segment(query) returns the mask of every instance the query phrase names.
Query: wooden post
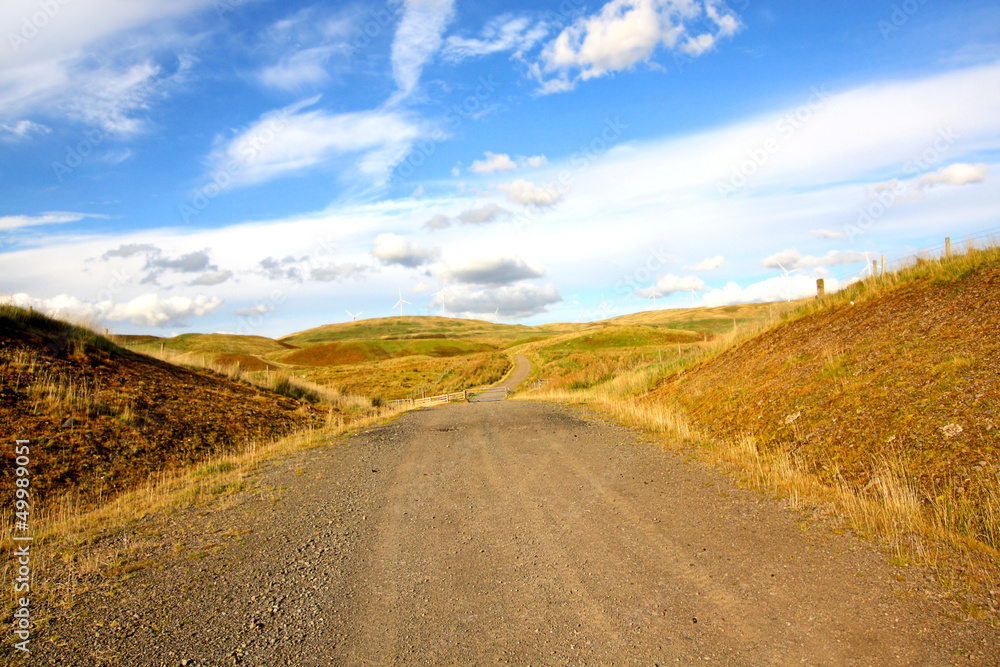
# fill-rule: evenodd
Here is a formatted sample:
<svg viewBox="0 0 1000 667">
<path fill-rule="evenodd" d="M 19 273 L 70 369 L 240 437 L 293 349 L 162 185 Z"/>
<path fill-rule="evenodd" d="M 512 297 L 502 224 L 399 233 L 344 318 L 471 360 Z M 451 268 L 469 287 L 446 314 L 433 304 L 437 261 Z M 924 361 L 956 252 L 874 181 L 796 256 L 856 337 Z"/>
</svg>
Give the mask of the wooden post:
<svg viewBox="0 0 1000 667">
<path fill-rule="evenodd" d="M 872 277 L 878 277 L 878 261 L 874 259 L 872 263 L 873 265 Z"/>
<path fill-rule="evenodd" d="M 817 281 L 817 298 L 821 298 L 825 296 L 825 283 L 823 278 L 819 278 Z"/>
<path fill-rule="evenodd" d="M 884 277 L 886 272 L 886 259 L 884 253 L 881 257 L 882 267 L 881 272 L 881 276 Z"/>
<path fill-rule="evenodd" d="M 946 237 L 945 244 L 945 251 L 946 257 L 951 257 L 951 242 L 950 237 Z"/>
</svg>

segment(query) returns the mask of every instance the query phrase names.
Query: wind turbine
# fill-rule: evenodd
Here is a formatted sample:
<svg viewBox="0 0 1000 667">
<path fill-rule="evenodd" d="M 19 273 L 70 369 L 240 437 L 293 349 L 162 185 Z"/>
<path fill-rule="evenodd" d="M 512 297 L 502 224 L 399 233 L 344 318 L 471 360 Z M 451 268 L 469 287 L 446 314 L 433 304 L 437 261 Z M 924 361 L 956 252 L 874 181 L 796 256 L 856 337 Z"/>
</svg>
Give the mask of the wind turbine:
<svg viewBox="0 0 1000 667">
<path fill-rule="evenodd" d="M 498 307 L 495 312 L 493 318 L 493 322 L 496 324 L 500 323 L 499 322 L 498 317 L 499 307 Z"/>
<path fill-rule="evenodd" d="M 432 296 L 440 296 L 442 306 L 441 317 L 447 317 L 446 310 L 446 293 L 450 290 L 446 281 L 441 290 L 433 294 Z"/>
<path fill-rule="evenodd" d="M 413 305 L 410 302 L 402 299 L 401 290 L 400 288 L 399 293 L 399 299 L 393 307 L 393 309 L 398 306 L 400 309 L 400 316 L 403 317 L 403 304 Z"/>
<path fill-rule="evenodd" d="M 697 290 L 693 289 L 693 288 L 689 290 L 691 294 L 691 307 L 694 308 L 695 295 L 697 291 Z"/>
<path fill-rule="evenodd" d="M 348 310 L 344 310 L 346 311 L 348 315 L 352 317 L 352 322 L 357 320 L 357 317 L 361 315 L 364 311 L 359 311 L 359 313 L 355 314 L 352 313 Z"/>
<path fill-rule="evenodd" d="M 801 268 L 790 271 L 786 270 L 780 262 L 776 262 L 783 272 L 784 272 L 786 280 L 786 301 L 790 303 L 789 278 L 790 274 L 801 270 Z"/>
<path fill-rule="evenodd" d="M 663 297 L 663 295 L 657 292 L 656 283 L 654 282 L 651 287 L 651 297 L 653 301 L 653 309 L 656 310 L 656 297 Z"/>
</svg>

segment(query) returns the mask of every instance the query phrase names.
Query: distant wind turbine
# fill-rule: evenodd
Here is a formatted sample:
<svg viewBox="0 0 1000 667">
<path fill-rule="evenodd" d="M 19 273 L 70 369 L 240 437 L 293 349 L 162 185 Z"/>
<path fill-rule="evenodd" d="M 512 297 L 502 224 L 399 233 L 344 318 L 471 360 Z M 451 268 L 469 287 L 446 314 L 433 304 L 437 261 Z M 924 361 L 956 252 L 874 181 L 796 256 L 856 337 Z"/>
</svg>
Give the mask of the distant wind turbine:
<svg viewBox="0 0 1000 667">
<path fill-rule="evenodd" d="M 348 315 L 352 317 L 352 321 L 356 321 L 358 316 L 360 316 L 363 312 L 364 311 L 359 311 L 359 313 L 355 314 L 351 313 L 349 310 L 344 310 L 346 311 Z"/>
<path fill-rule="evenodd" d="M 656 283 L 654 282 L 651 287 L 651 297 L 653 301 L 653 309 L 656 310 L 656 297 L 663 297 L 663 295 L 657 291 Z"/>
<path fill-rule="evenodd" d="M 784 272 L 786 280 L 786 301 L 790 303 L 790 297 L 789 278 L 790 274 L 801 270 L 801 268 L 790 271 L 786 270 L 780 263 L 776 262 L 783 272 Z"/>
<path fill-rule="evenodd" d="M 496 324 L 500 323 L 499 322 L 498 317 L 499 307 L 498 307 L 495 312 L 493 318 L 493 322 Z"/>
<path fill-rule="evenodd" d="M 400 316 L 403 317 L 403 304 L 413 305 L 410 302 L 403 299 L 402 300 L 401 289 L 399 291 L 399 299 L 393 307 L 393 309 L 398 306 L 400 309 Z"/>
<path fill-rule="evenodd" d="M 441 313 L 442 317 L 447 317 L 446 310 L 446 295 L 450 288 L 446 281 L 441 290 L 433 294 L 432 296 L 440 296 L 441 300 L 442 309 Z"/>
<path fill-rule="evenodd" d="M 693 289 L 693 288 L 689 290 L 691 294 L 691 305 L 694 309 L 695 295 L 697 291 L 697 290 Z"/>
</svg>

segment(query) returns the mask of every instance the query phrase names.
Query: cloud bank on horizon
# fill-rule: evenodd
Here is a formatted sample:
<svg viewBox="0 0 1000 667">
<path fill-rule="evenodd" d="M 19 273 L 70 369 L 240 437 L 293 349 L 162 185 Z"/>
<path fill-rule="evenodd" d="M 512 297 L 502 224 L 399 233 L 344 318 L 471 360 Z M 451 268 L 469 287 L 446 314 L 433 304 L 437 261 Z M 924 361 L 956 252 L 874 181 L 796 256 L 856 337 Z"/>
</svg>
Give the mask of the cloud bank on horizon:
<svg viewBox="0 0 1000 667">
<path fill-rule="evenodd" d="M 0 299 L 127 332 L 233 331 L 273 336 L 343 319 L 346 311 L 389 317 L 401 290 L 420 313 L 535 323 L 562 320 L 616 315 L 657 308 L 786 300 L 812 295 L 819 277 L 834 291 L 863 273 L 871 255 L 894 256 L 995 227 L 1000 205 L 1000 7 L 985 1 L 924 3 L 909 9 L 858 2 L 816 10 L 785 1 L 764 6 L 714 0 L 565 0 L 545 3 L 439 0 L 339 3 L 262 0 L 96 0 L 86 3 L 11 0 L 0 12 L 0 152 L 4 194 L 0 218 Z"/>
</svg>

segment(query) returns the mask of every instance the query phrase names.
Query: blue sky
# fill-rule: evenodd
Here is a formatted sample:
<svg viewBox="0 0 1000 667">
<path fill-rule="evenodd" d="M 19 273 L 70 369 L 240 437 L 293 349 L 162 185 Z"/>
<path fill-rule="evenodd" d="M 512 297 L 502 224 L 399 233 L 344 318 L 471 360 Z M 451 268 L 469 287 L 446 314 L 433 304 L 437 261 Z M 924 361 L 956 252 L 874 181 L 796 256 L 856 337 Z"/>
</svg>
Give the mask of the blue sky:
<svg viewBox="0 0 1000 667">
<path fill-rule="evenodd" d="M 793 2 L 661 0 L 522 2 L 395 0 L 387 3 L 279 2 L 272 0 L 12 0 L 0 7 L 0 294 L 5 299 L 124 333 L 233 332 L 277 336 L 350 317 L 388 317 L 401 289 L 408 314 L 442 314 L 531 324 L 600 319 L 630 312 L 665 307 L 710 306 L 807 296 L 820 276 L 834 289 L 862 273 L 868 256 L 897 256 L 1000 226 L 1000 7 L 992 2 Z"/>
</svg>

